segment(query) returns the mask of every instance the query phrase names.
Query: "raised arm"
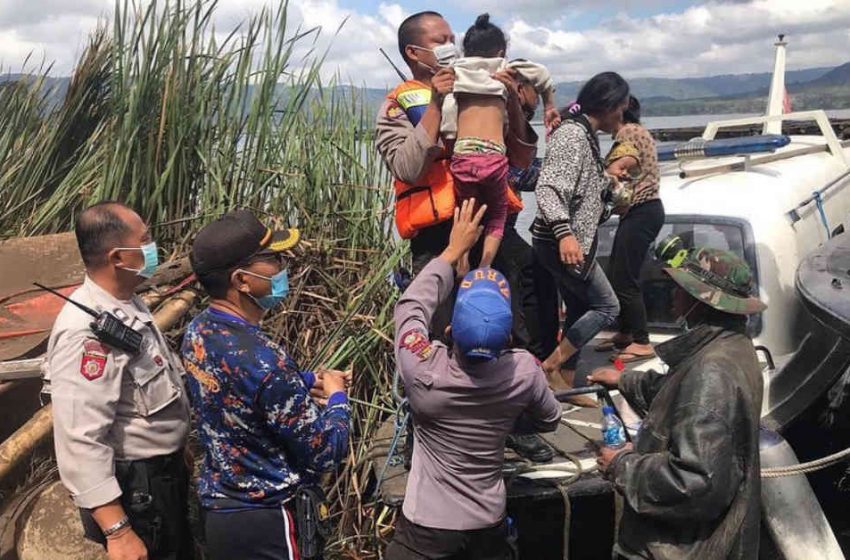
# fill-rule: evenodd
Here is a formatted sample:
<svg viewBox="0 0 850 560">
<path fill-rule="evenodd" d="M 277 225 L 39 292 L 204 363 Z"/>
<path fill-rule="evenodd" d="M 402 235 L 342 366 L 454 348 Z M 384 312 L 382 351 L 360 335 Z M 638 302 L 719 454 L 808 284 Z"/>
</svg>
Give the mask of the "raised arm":
<svg viewBox="0 0 850 560">
<path fill-rule="evenodd" d="M 508 133 L 505 137 L 508 158 L 511 165 L 524 170 L 530 166 L 537 153 L 536 143 L 538 139 L 537 135 L 531 126 L 522 109 L 518 91 L 519 85 L 515 77 L 516 71 L 506 68 L 495 73 L 492 77 L 504 85 L 507 92 L 506 106 L 508 121 Z"/>
<path fill-rule="evenodd" d="M 478 212 L 473 215 L 474 199 L 465 200 L 460 209 L 455 209 L 454 223 L 450 235 L 449 244 L 440 256 L 432 260 L 415 278 L 396 304 L 394 315 L 394 343 L 397 363 L 403 378 L 415 368 L 421 357 L 416 354 L 418 346 L 428 344 L 430 319 L 437 307 L 451 294 L 455 281 L 454 267 L 464 253 L 472 247 L 480 236 L 482 229 L 480 223 L 486 210 L 486 205 L 482 205 Z"/>
</svg>

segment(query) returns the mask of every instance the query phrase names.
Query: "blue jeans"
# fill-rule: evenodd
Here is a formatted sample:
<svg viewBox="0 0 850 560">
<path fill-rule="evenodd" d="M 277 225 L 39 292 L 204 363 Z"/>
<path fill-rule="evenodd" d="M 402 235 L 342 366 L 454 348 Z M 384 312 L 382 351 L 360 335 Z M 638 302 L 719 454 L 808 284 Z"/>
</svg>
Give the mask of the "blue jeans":
<svg viewBox="0 0 850 560">
<path fill-rule="evenodd" d="M 568 340 L 573 347 L 580 349 L 601 331 L 615 322 L 620 312 L 620 307 L 617 297 L 602 268 L 594 260 L 587 278 L 583 280 L 571 274 L 560 259 L 558 243 L 534 239 L 533 246 L 536 256 L 554 279 L 567 310 L 566 316 L 562 329 L 562 336 Z M 569 369 L 575 369 L 579 356 L 578 350 L 564 365 Z"/>
</svg>

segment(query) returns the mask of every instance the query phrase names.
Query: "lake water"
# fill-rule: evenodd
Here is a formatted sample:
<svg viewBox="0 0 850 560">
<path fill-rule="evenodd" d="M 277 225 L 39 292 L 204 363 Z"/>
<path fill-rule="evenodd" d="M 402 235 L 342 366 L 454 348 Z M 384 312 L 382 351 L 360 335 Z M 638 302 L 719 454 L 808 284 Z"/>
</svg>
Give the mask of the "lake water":
<svg viewBox="0 0 850 560">
<path fill-rule="evenodd" d="M 674 116 L 644 117 L 642 124 L 649 129 L 703 127 L 711 121 L 728 120 L 741 118 L 756 115 L 750 114 L 718 114 L 714 115 L 696 115 Z M 536 202 L 534 193 L 522 193 L 524 208 L 518 218 L 516 227 L 521 236 L 530 242 L 530 234 L 528 230 L 536 213 Z M 533 123 L 540 139 L 538 143 L 538 156 L 542 158 L 545 153 L 545 134 L 542 123 Z M 599 135 L 601 151 L 604 155 L 610 149 L 612 142 L 610 135 Z M 830 118 L 850 118 L 850 109 L 825 111 Z"/>
</svg>

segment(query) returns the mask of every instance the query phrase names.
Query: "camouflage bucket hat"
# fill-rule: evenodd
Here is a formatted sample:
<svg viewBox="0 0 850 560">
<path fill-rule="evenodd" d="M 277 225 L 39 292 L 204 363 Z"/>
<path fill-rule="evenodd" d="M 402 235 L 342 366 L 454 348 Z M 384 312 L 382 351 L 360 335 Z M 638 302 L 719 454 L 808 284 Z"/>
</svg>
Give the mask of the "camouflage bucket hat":
<svg viewBox="0 0 850 560">
<path fill-rule="evenodd" d="M 748 315 L 763 311 L 767 306 L 752 294 L 753 277 L 749 266 L 740 258 L 732 252 L 709 248 L 693 249 L 679 266 L 664 269 L 677 284 L 696 299 L 718 310 L 739 315 Z"/>
</svg>

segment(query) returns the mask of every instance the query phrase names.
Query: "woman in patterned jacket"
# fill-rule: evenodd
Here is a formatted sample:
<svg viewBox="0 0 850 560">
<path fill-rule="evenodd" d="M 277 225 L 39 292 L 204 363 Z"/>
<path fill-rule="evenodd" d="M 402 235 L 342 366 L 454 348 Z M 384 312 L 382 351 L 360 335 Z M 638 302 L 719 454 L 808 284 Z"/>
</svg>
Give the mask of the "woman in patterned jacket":
<svg viewBox="0 0 850 560">
<path fill-rule="evenodd" d="M 580 349 L 603 329 L 615 321 L 620 309 L 616 295 L 602 269 L 596 262 L 597 230 L 610 189 L 610 181 L 605 172 L 597 136 L 598 131 L 613 132 L 620 122 L 629 100 L 629 85 L 620 75 L 606 71 L 591 78 L 580 90 L 577 100 L 563 115 L 563 123 L 550 137 L 544 162 L 535 191 L 538 211 L 532 227 L 533 248 L 540 261 L 554 278 L 567 308 L 567 317 L 562 328 L 562 338 L 558 346 L 542 364 L 552 389 L 558 390 L 572 387 Z"/>
</svg>

